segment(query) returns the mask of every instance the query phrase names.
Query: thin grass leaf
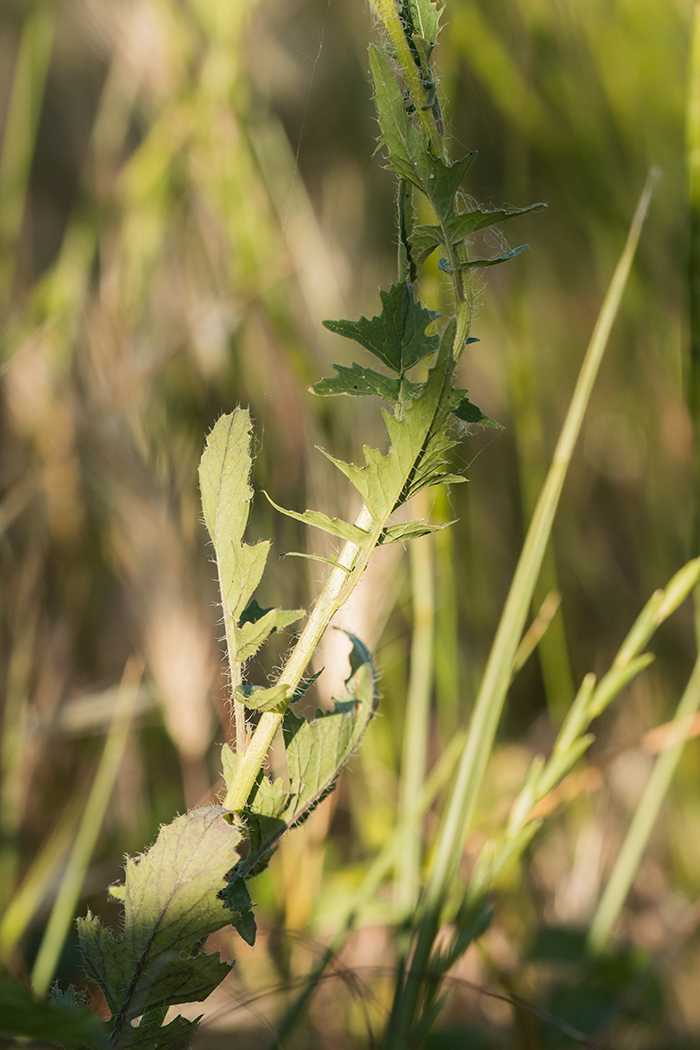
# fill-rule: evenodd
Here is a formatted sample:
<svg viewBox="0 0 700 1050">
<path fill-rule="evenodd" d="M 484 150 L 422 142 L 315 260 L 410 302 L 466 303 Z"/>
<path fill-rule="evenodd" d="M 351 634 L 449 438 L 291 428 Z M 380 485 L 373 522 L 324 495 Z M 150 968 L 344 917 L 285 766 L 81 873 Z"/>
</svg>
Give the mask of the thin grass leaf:
<svg viewBox="0 0 700 1050">
<path fill-rule="evenodd" d="M 397 1032 L 410 1032 L 421 993 L 422 980 L 439 926 L 442 907 L 460 860 L 487 765 L 512 672 L 513 664 L 550 534 L 561 491 L 593 386 L 628 277 L 643 223 L 650 203 L 656 176 L 652 173 L 640 198 L 625 246 L 615 271 L 590 342 L 547 477 L 531 522 L 487 663 L 472 717 L 468 736 L 434 850 L 434 858 L 425 889 L 415 951 L 406 984 L 396 990 L 400 1002 Z"/>
</svg>

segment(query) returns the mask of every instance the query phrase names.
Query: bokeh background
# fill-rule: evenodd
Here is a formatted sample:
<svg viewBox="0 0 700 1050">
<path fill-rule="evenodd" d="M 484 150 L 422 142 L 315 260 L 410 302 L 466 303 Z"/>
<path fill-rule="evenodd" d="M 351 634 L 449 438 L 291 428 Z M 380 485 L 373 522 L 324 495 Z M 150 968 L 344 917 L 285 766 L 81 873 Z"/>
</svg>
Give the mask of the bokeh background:
<svg viewBox="0 0 700 1050">
<path fill-rule="evenodd" d="M 206 434 L 221 412 L 249 405 L 256 427 L 254 484 L 284 506 L 349 515 L 357 508 L 316 444 L 346 459 L 384 438 L 375 403 L 313 397 L 307 386 L 353 358 L 353 346 L 321 328 L 321 319 L 377 313 L 379 290 L 397 277 L 392 176 L 380 166 L 366 52 L 377 31 L 365 0 L 2 0 L 0 7 L 0 516 L 2 743 L 0 790 L 0 956 L 15 974 L 30 972 L 116 710 L 133 715 L 75 908 L 119 921 L 105 894 L 127 852 L 140 852 L 175 814 L 219 792 L 219 751 L 229 720 L 214 571 L 199 508 L 196 470 Z M 527 241 L 531 251 L 488 271 L 460 383 L 505 430 L 463 433 L 454 460 L 470 482 L 434 496 L 434 520 L 458 520 L 430 544 L 436 638 L 430 754 L 434 759 L 466 721 L 528 521 L 600 305 L 650 166 L 661 167 L 661 179 L 566 487 L 535 605 L 556 594 L 562 601 L 539 647 L 515 680 L 468 857 L 506 814 L 533 753 L 546 749 L 584 673 L 605 671 L 644 601 L 693 553 L 693 430 L 683 391 L 688 352 L 685 134 L 691 6 L 687 0 L 448 0 L 436 62 L 454 153 L 479 150 L 463 191 L 483 207 L 547 202 L 548 210 L 517 219 L 502 230 L 511 247 Z M 470 1026 L 470 1046 L 540 1048 L 575 1045 L 555 1021 L 485 995 L 483 987 L 517 996 L 617 1047 L 691 1047 L 700 1036 L 700 753 L 691 740 L 603 970 L 585 961 L 580 943 L 655 757 L 653 730 L 673 713 L 694 658 L 693 612 L 686 606 L 657 635 L 655 664 L 606 713 L 585 766 L 569 781 L 568 804 L 551 816 L 522 864 L 499 886 L 497 920 L 456 976 L 444 1024 Z M 197 1046 L 266 1045 L 270 1023 L 302 984 L 338 909 L 395 824 L 412 628 L 425 558 L 387 549 L 341 621 L 372 645 L 381 677 L 381 714 L 335 795 L 282 848 L 256 887 L 260 936 L 255 950 L 222 936 L 217 946 L 240 959 L 204 1022 Z M 362 1047 L 382 1030 L 392 965 L 390 877 L 285 1046 Z M 260 592 L 262 604 L 309 605 L 323 573 L 317 562 L 271 558 Z M 274 552 L 328 550 L 257 496 L 249 536 L 273 538 Z M 345 673 L 346 649 L 334 636 L 324 647 L 315 703 L 324 705 Z M 57 972 L 61 981 L 80 981 L 75 936 L 70 926 Z M 437 269 L 427 268 L 421 294 L 436 309 L 447 293 Z M 250 670 L 263 683 L 284 653 L 284 639 Z M 504 241 L 493 233 L 475 248 L 494 253 Z"/>
</svg>

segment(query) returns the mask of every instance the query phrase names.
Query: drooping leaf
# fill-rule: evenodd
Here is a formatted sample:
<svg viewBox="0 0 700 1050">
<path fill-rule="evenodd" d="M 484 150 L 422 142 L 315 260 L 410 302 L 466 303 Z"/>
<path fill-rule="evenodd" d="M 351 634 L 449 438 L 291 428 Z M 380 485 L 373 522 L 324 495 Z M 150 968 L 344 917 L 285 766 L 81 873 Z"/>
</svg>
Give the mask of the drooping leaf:
<svg viewBox="0 0 700 1050">
<path fill-rule="evenodd" d="M 237 920 L 218 897 L 226 875 L 239 860 L 238 847 L 242 837 L 241 829 L 225 820 L 226 812 L 221 806 L 210 806 L 188 812 L 160 831 L 156 842 L 144 855 L 126 862 L 123 931 L 116 937 L 91 914 L 77 923 L 85 970 L 101 988 L 112 1014 L 111 1025 L 113 1046 L 143 1045 L 129 1042 L 131 1021 L 151 1010 L 206 998 L 231 969 L 217 954 L 207 955 L 200 950 L 205 936 Z"/>
<path fill-rule="evenodd" d="M 326 532 L 362 546 L 366 544 L 369 538 L 368 534 L 356 526 L 341 519 L 335 518 L 330 518 L 321 512 L 309 510 L 301 513 L 285 509 L 274 502 L 266 493 L 268 500 L 275 509 L 287 516 L 304 523 L 321 529 Z"/>
<path fill-rule="evenodd" d="M 411 117 L 406 111 L 404 99 L 395 77 L 385 57 L 375 48 L 370 48 L 370 60 L 375 89 L 375 97 L 381 130 L 381 140 L 387 149 L 389 166 L 398 174 L 409 181 L 427 196 L 434 208 L 438 219 L 446 221 L 452 210 L 456 193 L 468 169 L 474 161 L 476 154 L 472 152 L 451 164 L 433 156 L 420 130 L 414 126 Z"/>
<path fill-rule="evenodd" d="M 439 340 L 439 336 L 426 334 L 426 328 L 440 316 L 437 312 L 428 310 L 414 299 L 412 286 L 404 281 L 391 287 L 389 291 L 381 290 L 382 312 L 370 319 L 363 317 L 356 321 L 342 320 L 323 320 L 324 326 L 331 331 L 354 340 L 380 359 L 385 365 L 401 376 L 436 350 Z"/>
</svg>

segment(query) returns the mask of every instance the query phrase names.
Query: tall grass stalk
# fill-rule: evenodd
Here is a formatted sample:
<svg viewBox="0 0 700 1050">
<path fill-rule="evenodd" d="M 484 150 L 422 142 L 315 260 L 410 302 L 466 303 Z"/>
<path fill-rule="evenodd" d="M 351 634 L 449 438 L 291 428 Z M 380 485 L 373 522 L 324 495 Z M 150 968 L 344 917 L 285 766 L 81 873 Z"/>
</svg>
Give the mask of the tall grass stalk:
<svg viewBox="0 0 700 1050">
<path fill-rule="evenodd" d="M 65 806 L 56 820 L 53 828 L 11 897 L 0 921 L 0 958 L 6 965 L 10 964 L 24 935 L 41 910 L 42 906 L 64 865 L 75 836 L 75 831 L 84 807 L 76 800 L 71 804 Z M 13 888 L 13 884 L 8 884 L 7 893 Z"/>
<path fill-rule="evenodd" d="M 397 902 L 400 912 L 409 915 L 416 906 L 420 890 L 423 844 L 423 826 L 421 821 L 407 818 L 418 810 L 427 769 L 430 737 L 430 707 L 433 681 L 435 614 L 434 537 L 428 536 L 410 545 L 409 551 L 413 608 L 413 625 L 402 756 L 398 818 L 404 829 L 397 872 Z M 425 518 L 429 509 L 426 494 L 422 493 L 414 499 L 416 516 Z"/>
<path fill-rule="evenodd" d="M 36 135 L 54 38 L 56 11 L 55 4 L 40 1 L 27 5 L 27 14 L 23 25 L 0 153 L 0 309 L 6 310 L 9 304 L 17 254 L 18 241 L 24 216 L 30 167 L 34 153 Z"/>
<path fill-rule="evenodd" d="M 398 998 L 393 1046 L 399 1046 L 409 1030 L 414 1017 L 423 976 L 428 972 L 428 962 L 440 925 L 443 906 L 458 869 L 477 799 L 491 754 L 517 651 L 550 534 L 563 485 L 593 386 L 626 285 L 644 221 L 650 204 L 657 175 L 652 172 L 640 197 L 625 245 L 612 279 L 591 338 L 547 476 L 526 537 L 488 660 L 470 724 L 467 741 L 457 770 L 455 782 L 439 832 L 420 908 L 416 943 L 405 988 L 397 991 Z"/>
<path fill-rule="evenodd" d="M 621 912 L 675 773 L 691 729 L 694 716 L 700 708 L 700 656 L 698 656 L 688 683 L 669 727 L 669 735 L 663 751 L 658 757 L 643 793 L 592 920 L 589 932 L 589 943 L 592 949 L 599 952 L 605 949 Z"/>
<path fill-rule="evenodd" d="M 4 702 L 1 719 L 2 733 L 0 748 L 0 908 L 7 906 L 15 888 L 19 865 L 19 833 L 25 808 L 25 780 L 28 749 L 28 729 L 31 687 L 38 625 L 37 588 L 39 565 L 36 557 L 28 559 L 17 598 L 7 661 Z"/>
<path fill-rule="evenodd" d="M 115 703 L 113 716 L 89 796 L 84 808 L 73 847 L 32 969 L 31 980 L 36 995 L 45 995 L 54 979 L 56 969 L 69 929 L 75 918 L 76 907 L 88 868 L 94 852 L 127 743 L 142 669 L 133 659 L 126 667 Z"/>
<path fill-rule="evenodd" d="M 693 427 L 695 479 L 692 527 L 692 549 L 694 553 L 700 551 L 700 0 L 694 0 L 692 11 L 691 44 L 686 111 L 686 153 L 688 208 L 688 258 L 687 269 L 689 336 L 689 354 L 687 370 L 687 399 Z"/>
</svg>

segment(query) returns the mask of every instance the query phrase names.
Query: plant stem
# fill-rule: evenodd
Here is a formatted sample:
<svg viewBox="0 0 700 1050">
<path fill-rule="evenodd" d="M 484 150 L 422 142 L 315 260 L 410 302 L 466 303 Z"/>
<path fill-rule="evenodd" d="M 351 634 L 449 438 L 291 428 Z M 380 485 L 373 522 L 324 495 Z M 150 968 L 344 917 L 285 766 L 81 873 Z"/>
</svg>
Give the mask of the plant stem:
<svg viewBox="0 0 700 1050">
<path fill-rule="evenodd" d="M 387 31 L 404 76 L 425 137 L 429 144 L 436 158 L 442 155 L 442 145 L 440 135 L 429 110 L 425 108 L 427 99 L 426 91 L 406 38 L 395 0 L 371 0 L 372 6 Z"/>
<path fill-rule="evenodd" d="M 369 560 L 381 530 L 375 528 L 376 541 L 364 548 L 353 542 L 347 540 L 334 567 L 278 680 L 278 684 L 289 686 L 291 693 L 296 689 L 314 654 L 323 635 L 334 615 L 346 602 L 360 578 Z M 282 723 L 284 712 L 271 711 L 263 713 L 243 755 L 235 777 L 224 800 L 224 807 L 236 813 L 244 808 L 274 738 Z M 363 505 L 354 524 L 364 531 L 369 531 L 374 524 L 370 513 Z"/>
</svg>

